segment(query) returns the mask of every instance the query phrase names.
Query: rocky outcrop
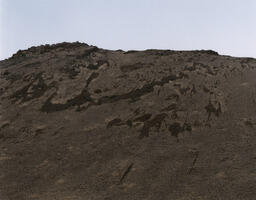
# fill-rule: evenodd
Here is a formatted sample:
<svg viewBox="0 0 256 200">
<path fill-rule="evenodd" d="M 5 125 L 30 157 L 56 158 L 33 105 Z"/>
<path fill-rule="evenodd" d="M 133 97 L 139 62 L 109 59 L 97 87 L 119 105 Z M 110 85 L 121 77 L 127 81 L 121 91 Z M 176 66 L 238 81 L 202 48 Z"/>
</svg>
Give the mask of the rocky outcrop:
<svg viewBox="0 0 256 200">
<path fill-rule="evenodd" d="M 256 60 L 251 58 L 236 58 L 218 55 L 215 51 L 181 51 L 159 50 L 131 51 L 109 51 L 77 42 L 33 47 L 23 51 L 19 51 L 9 59 L 0 62 L 0 200 L 21 200 L 36 199 L 43 200 L 62 199 L 203 199 L 230 199 L 253 200 L 256 195 L 255 169 L 256 143 Z"/>
</svg>

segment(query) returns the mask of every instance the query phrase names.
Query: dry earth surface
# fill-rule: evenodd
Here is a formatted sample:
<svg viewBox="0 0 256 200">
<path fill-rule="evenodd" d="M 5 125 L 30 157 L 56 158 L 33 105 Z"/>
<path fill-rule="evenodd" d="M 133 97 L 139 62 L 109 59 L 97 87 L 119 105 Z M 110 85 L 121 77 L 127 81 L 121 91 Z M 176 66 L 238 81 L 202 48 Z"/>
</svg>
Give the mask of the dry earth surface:
<svg viewBox="0 0 256 200">
<path fill-rule="evenodd" d="M 18 52 L 9 59 L 0 61 L 0 200 L 143 200 L 254 200 L 256 196 L 256 59 L 221 56 L 213 51 L 182 51 L 160 50 L 132 51 L 109 51 L 78 42 L 34 47 Z"/>
</svg>

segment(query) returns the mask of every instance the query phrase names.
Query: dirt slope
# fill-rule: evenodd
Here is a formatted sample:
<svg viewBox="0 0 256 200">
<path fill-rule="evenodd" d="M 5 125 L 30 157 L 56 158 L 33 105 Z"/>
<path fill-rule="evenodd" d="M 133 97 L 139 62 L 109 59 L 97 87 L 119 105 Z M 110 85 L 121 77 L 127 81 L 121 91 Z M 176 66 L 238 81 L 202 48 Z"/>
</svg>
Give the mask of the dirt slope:
<svg viewBox="0 0 256 200">
<path fill-rule="evenodd" d="M 249 58 L 235 58 L 220 55 L 213 51 L 180 51 L 158 50 L 134 51 L 110 51 L 79 43 L 60 43 L 62 44 L 40 46 L 17 52 L 13 57 L 0 62 L 0 200 L 7 200 L 135 200 L 147 199 L 152 200 L 255 200 L 256 194 L 256 60 Z"/>
</svg>

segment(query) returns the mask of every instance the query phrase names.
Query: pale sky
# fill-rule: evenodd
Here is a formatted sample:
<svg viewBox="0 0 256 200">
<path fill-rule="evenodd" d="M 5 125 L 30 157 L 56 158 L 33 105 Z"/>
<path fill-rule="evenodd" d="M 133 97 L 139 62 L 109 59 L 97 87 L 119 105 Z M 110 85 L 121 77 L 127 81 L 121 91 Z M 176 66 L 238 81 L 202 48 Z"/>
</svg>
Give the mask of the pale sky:
<svg viewBox="0 0 256 200">
<path fill-rule="evenodd" d="M 217 51 L 221 54 L 246 57 L 256 57 L 256 0 L 13 0 L 12 0 L 0 0 L 0 60 L 7 58 L 20 49 L 26 49 L 30 47 L 45 44 L 51 44 L 66 41 L 70 42 L 75 41 L 83 42 L 103 48 L 108 49 L 138 50 L 151 49 L 191 50 L 206 49 L 211 49 Z"/>
</svg>

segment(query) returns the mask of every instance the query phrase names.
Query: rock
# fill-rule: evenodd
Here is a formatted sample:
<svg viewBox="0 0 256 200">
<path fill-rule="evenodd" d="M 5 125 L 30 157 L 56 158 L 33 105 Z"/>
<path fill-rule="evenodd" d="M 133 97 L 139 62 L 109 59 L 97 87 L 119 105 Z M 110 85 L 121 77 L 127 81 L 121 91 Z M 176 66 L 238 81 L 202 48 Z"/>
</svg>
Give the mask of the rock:
<svg viewBox="0 0 256 200">
<path fill-rule="evenodd" d="M 9 59 L 0 61 L 0 152 L 0 198 L 4 200 L 54 199 L 58 200 L 67 199 L 197 199 L 254 199 L 256 195 L 255 177 L 251 174 L 255 169 L 256 135 L 255 87 L 256 83 L 256 60 L 252 58 L 234 58 L 227 56 L 222 56 L 212 50 L 188 51 L 154 50 L 138 51 L 107 50 L 77 42 L 34 47 L 18 52 Z"/>
</svg>

